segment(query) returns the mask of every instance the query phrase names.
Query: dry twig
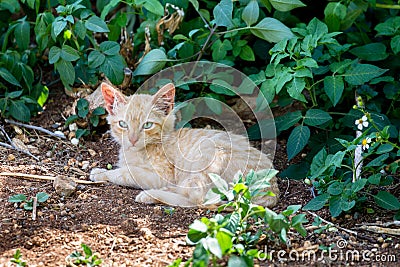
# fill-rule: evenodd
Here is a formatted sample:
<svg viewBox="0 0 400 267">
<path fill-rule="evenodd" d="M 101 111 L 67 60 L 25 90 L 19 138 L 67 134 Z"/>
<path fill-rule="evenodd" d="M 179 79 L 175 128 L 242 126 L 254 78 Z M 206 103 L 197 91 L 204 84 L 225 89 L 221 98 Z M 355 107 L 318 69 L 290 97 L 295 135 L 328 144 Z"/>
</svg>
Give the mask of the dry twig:
<svg viewBox="0 0 400 267">
<path fill-rule="evenodd" d="M 2 172 L 1 174 L 0 172 L 0 176 L 12 176 L 27 179 L 34 179 L 41 180 L 54 181 L 55 177 L 53 176 L 35 175 L 31 174 L 17 173 L 6 172 Z M 89 185 L 93 184 L 103 184 L 108 182 L 102 181 L 94 182 L 90 181 L 77 179 L 73 178 L 74 181 L 79 184 L 85 184 Z"/>
<path fill-rule="evenodd" d="M 334 223 L 328 221 L 322 218 L 316 214 L 310 211 L 307 211 L 307 212 L 315 217 L 317 217 L 321 219 L 321 221 L 325 222 L 326 223 L 343 231 L 347 232 L 356 236 L 358 235 L 358 233 L 352 230 L 347 229 L 334 224 Z"/>
<path fill-rule="evenodd" d="M 10 144 L 5 143 L 1 142 L 0 141 L 0 146 L 1 146 L 5 147 L 9 149 L 13 149 L 17 151 L 21 152 L 28 155 L 32 157 L 37 161 L 39 161 L 39 158 L 30 153 L 29 151 L 18 148 L 11 139 L 8 135 L 3 126 L 1 124 L 0 126 L 0 130 L 3 135 L 7 140 Z"/>
<path fill-rule="evenodd" d="M 362 225 L 362 226 L 358 228 L 360 229 L 376 233 L 383 234 L 397 235 L 400 236 L 400 229 L 396 229 L 380 227 L 378 226 Z"/>
<path fill-rule="evenodd" d="M 38 126 L 28 125 L 30 124 L 25 124 L 11 120 L 5 119 L 5 122 L 8 123 L 18 126 L 24 127 L 26 128 L 40 131 L 52 136 L 63 139 L 65 139 L 67 138 L 63 135 L 56 133 L 53 132 Z"/>
</svg>

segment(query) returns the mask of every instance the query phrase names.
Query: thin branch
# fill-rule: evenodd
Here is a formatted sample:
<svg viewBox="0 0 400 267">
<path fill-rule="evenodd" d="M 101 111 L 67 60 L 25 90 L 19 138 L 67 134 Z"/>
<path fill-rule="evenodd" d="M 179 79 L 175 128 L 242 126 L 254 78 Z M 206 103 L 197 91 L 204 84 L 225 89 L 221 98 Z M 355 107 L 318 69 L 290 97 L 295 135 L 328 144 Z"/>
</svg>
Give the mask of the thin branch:
<svg viewBox="0 0 400 267">
<path fill-rule="evenodd" d="M 11 120 L 5 119 L 5 122 L 8 123 L 18 126 L 24 127 L 26 128 L 40 131 L 52 136 L 63 139 L 65 139 L 67 138 L 63 135 L 56 133 L 53 132 L 38 126 L 28 125 L 30 124 L 25 124 Z"/>
<path fill-rule="evenodd" d="M 32 154 L 28 151 L 23 150 L 19 148 L 14 145 L 10 145 L 2 142 L 0 142 L 0 146 L 2 146 L 9 149 L 13 149 L 19 152 L 21 152 L 28 155 L 32 157 L 37 161 L 40 161 L 40 159 Z"/>
<path fill-rule="evenodd" d="M 357 236 L 358 234 L 357 232 L 344 228 L 334 224 L 333 223 L 326 220 L 314 213 L 310 211 L 307 211 L 307 212 L 315 217 L 318 217 L 322 221 L 326 223 L 343 231 L 345 231 L 354 235 Z"/>
<path fill-rule="evenodd" d="M 1 174 L 0 172 L 0 176 L 12 176 L 27 179 L 36 179 L 41 180 L 54 181 L 55 177 L 53 176 L 35 175 L 31 174 L 17 173 L 6 172 L 2 172 Z M 101 184 L 108 183 L 105 181 L 99 181 L 95 182 L 84 180 L 83 180 L 72 178 L 76 183 L 81 184 L 93 185 L 96 184 Z"/>
</svg>

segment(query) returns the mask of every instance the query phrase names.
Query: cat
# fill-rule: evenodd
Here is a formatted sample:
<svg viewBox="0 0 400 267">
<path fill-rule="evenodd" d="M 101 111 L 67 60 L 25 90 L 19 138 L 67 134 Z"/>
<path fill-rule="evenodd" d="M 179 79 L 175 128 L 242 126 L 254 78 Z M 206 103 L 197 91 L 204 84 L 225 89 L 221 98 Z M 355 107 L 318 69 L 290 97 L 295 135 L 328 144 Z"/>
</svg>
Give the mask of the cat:
<svg viewBox="0 0 400 267">
<path fill-rule="evenodd" d="M 107 120 L 110 125 L 112 137 L 120 144 L 118 169 L 108 170 L 97 168 L 92 169 L 90 176 L 91 181 L 108 181 L 115 184 L 132 187 L 145 190 L 138 194 L 135 201 L 145 203 L 163 203 L 168 205 L 186 207 L 203 207 L 204 199 L 208 190 L 215 186 L 207 174 L 212 173 L 218 174 L 229 183 L 238 171 L 246 172 L 250 170 L 273 169 L 272 163 L 266 154 L 250 146 L 246 137 L 219 130 L 182 128 L 176 131 L 174 110 L 175 86 L 171 83 L 164 86 L 154 95 L 136 94 L 127 97 L 110 85 L 103 82 L 100 87 L 104 98 L 105 107 L 109 114 Z M 275 176 L 270 182 L 269 191 L 273 192 L 276 196 L 263 196 L 260 204 L 271 207 L 277 204 L 279 192 Z"/>
</svg>

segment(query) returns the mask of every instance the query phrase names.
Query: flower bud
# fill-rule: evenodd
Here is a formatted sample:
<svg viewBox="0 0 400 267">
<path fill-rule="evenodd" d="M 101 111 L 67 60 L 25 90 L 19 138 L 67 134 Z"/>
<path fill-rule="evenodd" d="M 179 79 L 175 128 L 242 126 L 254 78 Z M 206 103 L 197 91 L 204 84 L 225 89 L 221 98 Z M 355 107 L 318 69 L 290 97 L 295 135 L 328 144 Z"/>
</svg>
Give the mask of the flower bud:
<svg viewBox="0 0 400 267">
<path fill-rule="evenodd" d="M 65 40 L 69 40 L 71 38 L 72 34 L 73 33 L 69 30 L 68 30 L 64 31 L 64 32 L 63 36 Z"/>
</svg>

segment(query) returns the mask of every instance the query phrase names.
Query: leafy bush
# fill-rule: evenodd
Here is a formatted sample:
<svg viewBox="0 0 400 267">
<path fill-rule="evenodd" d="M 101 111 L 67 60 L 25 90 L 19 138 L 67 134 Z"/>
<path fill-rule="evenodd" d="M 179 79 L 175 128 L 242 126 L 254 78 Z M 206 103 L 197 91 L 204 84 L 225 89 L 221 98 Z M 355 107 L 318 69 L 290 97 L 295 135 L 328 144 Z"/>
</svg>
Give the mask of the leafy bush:
<svg viewBox="0 0 400 267">
<path fill-rule="evenodd" d="M 228 266 L 254 266 L 254 259 L 265 258 L 263 251 L 257 247 L 262 237 L 287 243 L 287 232 L 292 228 L 305 237 L 306 231 L 302 224 L 308 222 L 304 214 L 293 215 L 302 207 L 298 205 L 292 205 L 280 214 L 262 206 L 253 203 L 257 197 L 266 195 L 269 185 L 268 181 L 278 173 L 274 170 L 263 170 L 257 172 L 251 171 L 245 177 L 239 172 L 235 177 L 232 185 L 228 185 L 222 178 L 214 174 L 209 175 L 216 187 L 209 191 L 206 198 L 210 199 L 204 204 L 211 204 L 223 200 L 228 202 L 218 207 L 218 213 L 211 218 L 204 217 L 199 220 L 195 220 L 189 227 L 187 238 L 188 243 L 196 246 L 192 257 L 186 262 L 184 266 L 208 266 L 211 262 L 215 267 L 217 262 L 227 262 Z M 182 260 L 178 259 L 171 266 L 180 266 Z M 229 213 L 220 213 L 225 210 L 229 210 Z"/>
</svg>

